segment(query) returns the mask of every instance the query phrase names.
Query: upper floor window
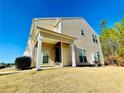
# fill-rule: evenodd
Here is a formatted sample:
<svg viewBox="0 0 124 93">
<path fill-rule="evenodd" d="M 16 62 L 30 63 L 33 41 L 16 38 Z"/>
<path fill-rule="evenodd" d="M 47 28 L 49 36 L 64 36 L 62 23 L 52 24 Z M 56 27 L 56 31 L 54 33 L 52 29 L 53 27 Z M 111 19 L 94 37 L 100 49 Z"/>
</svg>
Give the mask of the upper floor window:
<svg viewBox="0 0 124 93">
<path fill-rule="evenodd" d="M 93 34 L 92 33 L 92 38 L 94 43 L 98 43 L 97 36 Z"/>
<path fill-rule="evenodd" d="M 84 35 L 84 30 L 81 29 L 81 35 Z"/>
<path fill-rule="evenodd" d="M 95 35 L 92 34 L 92 37 L 94 43 L 95 41 Z"/>
</svg>

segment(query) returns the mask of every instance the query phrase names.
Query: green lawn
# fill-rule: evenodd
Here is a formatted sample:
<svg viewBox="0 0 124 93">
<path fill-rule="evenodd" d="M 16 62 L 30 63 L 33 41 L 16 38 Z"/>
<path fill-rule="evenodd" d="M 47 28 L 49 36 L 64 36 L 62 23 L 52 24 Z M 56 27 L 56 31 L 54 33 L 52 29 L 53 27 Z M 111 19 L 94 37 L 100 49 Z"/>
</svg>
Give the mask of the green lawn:
<svg viewBox="0 0 124 93">
<path fill-rule="evenodd" d="M 76 68 L 68 67 L 63 67 L 61 68 L 56 68 L 45 70 L 40 71 L 36 72 L 35 70 L 30 70 L 18 72 L 14 70 L 13 70 L 8 73 L 4 73 L 7 71 L 5 70 L 0 70 L 0 93 L 124 93 L 124 68 L 122 67 L 80 67 L 74 67 Z"/>
</svg>

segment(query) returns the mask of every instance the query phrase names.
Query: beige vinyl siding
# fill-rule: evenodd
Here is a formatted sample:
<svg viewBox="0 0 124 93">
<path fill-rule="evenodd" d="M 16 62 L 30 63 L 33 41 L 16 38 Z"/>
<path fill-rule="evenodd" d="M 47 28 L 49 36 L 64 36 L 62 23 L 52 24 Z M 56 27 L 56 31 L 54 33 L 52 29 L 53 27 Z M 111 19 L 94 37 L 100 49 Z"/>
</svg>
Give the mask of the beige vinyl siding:
<svg viewBox="0 0 124 93">
<path fill-rule="evenodd" d="M 62 55 L 63 59 L 62 57 L 63 66 L 68 66 L 72 64 L 71 59 L 71 48 L 69 44 L 63 43 L 62 44 Z"/>
<path fill-rule="evenodd" d="M 37 23 L 38 21 L 37 26 L 51 30 L 55 31 L 54 24 L 56 21 L 56 19 L 48 19 L 50 20 L 46 19 L 47 20 L 43 19 L 41 19 L 37 20 Z"/>
<path fill-rule="evenodd" d="M 49 49 L 49 63 L 47 64 L 52 64 L 53 65 L 55 61 L 55 51 L 54 46 L 56 45 L 47 43 L 42 43 L 42 48 L 46 48 Z"/>
<path fill-rule="evenodd" d="M 103 61 L 103 60 L 101 48 L 99 41 L 99 38 L 98 40 L 98 44 L 94 43 L 92 39 L 92 34 L 96 35 L 97 37 L 97 34 L 92 30 L 84 19 L 83 20 L 81 19 L 74 19 L 72 20 L 62 20 L 62 33 L 66 35 L 72 36 L 76 38 L 77 38 L 74 42 L 74 43 L 76 47 L 76 49 L 80 48 L 83 49 L 83 48 L 86 49 L 87 53 L 87 59 L 89 63 L 92 63 L 92 53 L 96 52 L 100 52 L 101 56 L 102 63 Z M 84 33 L 84 35 L 81 35 L 81 29 L 83 29 Z M 79 62 L 77 56 L 78 52 L 77 54 L 76 52 L 76 61 Z M 77 52 L 77 50 L 75 51 Z"/>
<path fill-rule="evenodd" d="M 55 53 L 54 44 L 44 43 L 43 41 L 42 45 L 42 49 L 45 48 L 49 49 L 49 63 L 47 64 L 54 65 L 55 61 Z M 34 56 L 33 60 L 34 58 L 32 66 L 36 66 L 37 52 L 37 46 L 35 46 L 34 52 Z M 42 50 L 41 49 L 41 51 L 42 51 Z M 43 59 L 42 58 L 42 60 L 43 60 Z"/>
</svg>

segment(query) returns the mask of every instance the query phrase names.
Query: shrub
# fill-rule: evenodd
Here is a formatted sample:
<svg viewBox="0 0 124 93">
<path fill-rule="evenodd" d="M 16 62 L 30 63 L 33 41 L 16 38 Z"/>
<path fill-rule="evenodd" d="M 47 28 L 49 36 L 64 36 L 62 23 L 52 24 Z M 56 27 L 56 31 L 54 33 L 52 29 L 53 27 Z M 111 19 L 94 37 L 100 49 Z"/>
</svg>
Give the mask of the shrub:
<svg viewBox="0 0 124 93">
<path fill-rule="evenodd" d="M 6 67 L 6 64 L 4 63 L 0 63 L 0 69 L 2 69 Z"/>
<path fill-rule="evenodd" d="M 1 69 L 5 68 L 5 66 L 0 66 L 0 70 Z"/>
<path fill-rule="evenodd" d="M 29 57 L 23 56 L 25 57 L 20 57 L 16 58 L 15 63 L 15 67 L 18 69 L 24 70 L 29 68 L 30 66 L 31 68 L 31 58 Z"/>
<path fill-rule="evenodd" d="M 118 56 L 117 55 L 116 60 L 119 66 L 124 66 L 124 57 L 120 57 Z"/>
<path fill-rule="evenodd" d="M 111 57 L 113 56 L 111 56 L 109 56 L 105 58 L 105 65 L 113 65 L 124 66 L 124 57 L 116 56 Z"/>
</svg>

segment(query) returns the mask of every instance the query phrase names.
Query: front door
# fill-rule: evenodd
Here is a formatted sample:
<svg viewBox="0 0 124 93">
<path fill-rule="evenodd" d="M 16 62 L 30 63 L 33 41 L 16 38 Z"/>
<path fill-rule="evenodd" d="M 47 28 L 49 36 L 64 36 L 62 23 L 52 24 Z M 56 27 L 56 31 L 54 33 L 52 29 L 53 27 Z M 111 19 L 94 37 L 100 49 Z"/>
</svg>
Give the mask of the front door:
<svg viewBox="0 0 124 93">
<path fill-rule="evenodd" d="M 43 48 L 43 63 L 48 63 L 49 61 L 49 48 Z"/>
<path fill-rule="evenodd" d="M 56 43 L 55 48 L 55 61 L 56 63 L 60 63 L 61 61 L 61 42 L 57 42 L 59 43 Z"/>
<path fill-rule="evenodd" d="M 55 50 L 55 61 L 57 62 L 61 62 L 61 47 L 57 47 Z"/>
</svg>

